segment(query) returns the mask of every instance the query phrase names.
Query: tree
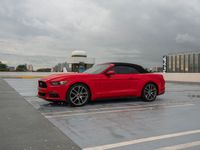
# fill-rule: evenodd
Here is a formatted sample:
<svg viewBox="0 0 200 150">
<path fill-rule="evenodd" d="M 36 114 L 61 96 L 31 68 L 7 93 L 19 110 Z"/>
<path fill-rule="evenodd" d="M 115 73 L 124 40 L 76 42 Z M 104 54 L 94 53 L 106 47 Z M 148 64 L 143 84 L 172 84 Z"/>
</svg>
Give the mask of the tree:
<svg viewBox="0 0 200 150">
<path fill-rule="evenodd" d="M 27 71 L 28 70 L 26 64 L 22 65 L 18 65 L 16 69 L 16 71 L 21 71 L 19 72 Z"/>
<path fill-rule="evenodd" d="M 0 71 L 8 71 L 8 69 L 7 65 L 0 62 Z"/>
<path fill-rule="evenodd" d="M 35 70 L 38 72 L 51 72 L 51 68 L 41 68 L 39 69 Z"/>
</svg>

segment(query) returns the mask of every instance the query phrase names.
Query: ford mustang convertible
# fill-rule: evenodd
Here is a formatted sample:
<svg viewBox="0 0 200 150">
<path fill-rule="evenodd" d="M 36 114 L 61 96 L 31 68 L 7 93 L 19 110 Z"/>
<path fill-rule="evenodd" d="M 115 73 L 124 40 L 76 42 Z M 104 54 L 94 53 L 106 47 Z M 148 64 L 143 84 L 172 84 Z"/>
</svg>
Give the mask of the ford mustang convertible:
<svg viewBox="0 0 200 150">
<path fill-rule="evenodd" d="M 89 69 L 82 73 L 64 73 L 52 75 L 41 79 L 38 82 L 38 96 L 48 101 L 52 101 L 67 102 L 72 106 L 81 106 L 85 105 L 89 101 L 94 101 L 100 99 L 118 98 L 133 97 L 139 97 L 146 101 L 150 102 L 155 100 L 157 96 L 163 94 L 165 91 L 165 82 L 161 74 L 156 74 L 147 72 L 144 68 L 140 66 L 135 64 L 123 63 L 106 63 L 97 65 Z"/>
</svg>

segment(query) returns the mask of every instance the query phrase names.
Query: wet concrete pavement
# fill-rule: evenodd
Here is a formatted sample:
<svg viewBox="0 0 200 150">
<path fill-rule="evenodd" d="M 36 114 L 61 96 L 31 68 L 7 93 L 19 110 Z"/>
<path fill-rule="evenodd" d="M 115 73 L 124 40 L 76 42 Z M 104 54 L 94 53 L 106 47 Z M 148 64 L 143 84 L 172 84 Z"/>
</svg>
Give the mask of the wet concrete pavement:
<svg viewBox="0 0 200 150">
<path fill-rule="evenodd" d="M 45 117 L 83 149 L 114 149 L 119 150 L 130 149 L 160 149 L 166 148 L 174 149 L 168 146 L 178 146 L 179 148 L 182 146 L 190 146 L 189 149 L 200 149 L 200 119 L 198 119 L 200 114 L 200 85 L 196 84 L 166 83 L 166 93 L 158 97 L 156 101 L 150 103 L 144 102 L 139 99 L 127 99 L 92 102 L 83 107 L 73 108 L 65 104 L 55 104 L 47 102 L 36 97 L 37 87 L 37 79 L 4 79 L 13 87 Z M 137 142 L 139 138 L 140 142 L 138 144 Z"/>
<path fill-rule="evenodd" d="M 52 124 L 46 119 L 35 109 L 20 95 L 11 87 L 4 81 L 0 77 L 0 150 L 40 150 L 38 149 L 46 150 L 56 150 L 54 149 L 63 150 L 70 149 L 79 150 L 80 148 L 75 144 L 65 135 L 61 132 Z"/>
</svg>

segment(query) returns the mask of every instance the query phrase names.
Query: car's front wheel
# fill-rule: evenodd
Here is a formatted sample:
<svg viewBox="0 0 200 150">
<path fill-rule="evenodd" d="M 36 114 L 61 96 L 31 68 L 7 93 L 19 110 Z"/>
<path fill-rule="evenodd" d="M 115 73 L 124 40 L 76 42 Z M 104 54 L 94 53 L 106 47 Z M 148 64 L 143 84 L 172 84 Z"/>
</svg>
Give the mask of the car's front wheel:
<svg viewBox="0 0 200 150">
<path fill-rule="evenodd" d="M 85 105 L 89 100 L 90 96 L 90 92 L 87 86 L 83 84 L 79 83 L 77 84 L 75 84 L 71 86 L 67 94 L 67 98 L 69 103 L 71 106 L 75 106 L 76 107 Z"/>
<path fill-rule="evenodd" d="M 142 97 L 144 101 L 150 102 L 155 100 L 157 96 L 157 89 L 156 85 L 152 83 L 148 83 L 148 85 L 147 83 L 143 89 L 142 93 Z"/>
</svg>

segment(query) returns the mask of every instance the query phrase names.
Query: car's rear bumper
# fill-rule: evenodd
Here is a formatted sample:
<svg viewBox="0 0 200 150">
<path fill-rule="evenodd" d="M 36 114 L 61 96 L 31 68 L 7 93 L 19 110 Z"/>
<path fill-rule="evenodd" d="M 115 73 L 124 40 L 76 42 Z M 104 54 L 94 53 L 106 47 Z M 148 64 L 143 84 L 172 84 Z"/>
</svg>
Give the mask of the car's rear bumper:
<svg viewBox="0 0 200 150">
<path fill-rule="evenodd" d="M 158 94 L 161 95 L 165 93 L 165 91 L 163 91 Z"/>
<path fill-rule="evenodd" d="M 161 95 L 165 93 L 165 87 L 164 87 L 162 88 L 161 88 L 158 94 L 159 95 Z"/>
</svg>

